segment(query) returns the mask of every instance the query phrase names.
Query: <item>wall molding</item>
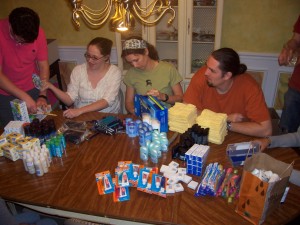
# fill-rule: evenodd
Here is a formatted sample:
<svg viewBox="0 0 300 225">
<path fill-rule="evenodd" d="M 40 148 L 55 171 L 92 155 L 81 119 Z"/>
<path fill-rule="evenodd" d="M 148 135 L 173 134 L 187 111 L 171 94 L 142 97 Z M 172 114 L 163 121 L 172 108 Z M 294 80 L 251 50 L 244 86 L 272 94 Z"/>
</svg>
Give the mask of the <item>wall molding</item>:
<svg viewBox="0 0 300 225">
<path fill-rule="evenodd" d="M 264 73 L 264 77 L 263 81 L 262 86 L 267 104 L 269 107 L 273 107 L 275 102 L 279 80 L 280 74 L 285 73 L 292 73 L 294 67 L 279 66 L 278 61 L 278 54 L 260 53 L 239 52 L 240 57 L 242 63 L 247 64 L 248 70 L 253 71 L 260 71 Z"/>
</svg>

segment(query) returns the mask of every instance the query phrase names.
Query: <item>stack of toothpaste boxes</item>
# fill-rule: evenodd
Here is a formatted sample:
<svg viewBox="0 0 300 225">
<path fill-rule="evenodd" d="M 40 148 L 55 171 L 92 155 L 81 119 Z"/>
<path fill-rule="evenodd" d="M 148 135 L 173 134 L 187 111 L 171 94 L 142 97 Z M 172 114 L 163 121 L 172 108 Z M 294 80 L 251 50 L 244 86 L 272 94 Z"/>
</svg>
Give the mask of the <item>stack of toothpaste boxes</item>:
<svg viewBox="0 0 300 225">
<path fill-rule="evenodd" d="M 194 144 L 185 154 L 185 158 L 187 167 L 187 173 L 190 174 L 198 176 L 201 176 L 203 168 L 207 158 L 210 148 L 209 146 L 205 145 Z"/>
</svg>

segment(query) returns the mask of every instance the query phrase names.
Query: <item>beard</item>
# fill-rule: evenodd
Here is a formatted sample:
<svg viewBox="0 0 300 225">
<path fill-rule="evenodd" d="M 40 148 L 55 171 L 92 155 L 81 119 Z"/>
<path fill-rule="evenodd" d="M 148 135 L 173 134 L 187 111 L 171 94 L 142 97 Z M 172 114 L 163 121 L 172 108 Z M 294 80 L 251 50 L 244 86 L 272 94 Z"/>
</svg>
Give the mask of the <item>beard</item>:
<svg viewBox="0 0 300 225">
<path fill-rule="evenodd" d="M 215 87 L 213 83 L 212 83 L 207 80 L 206 82 L 209 87 Z"/>
</svg>

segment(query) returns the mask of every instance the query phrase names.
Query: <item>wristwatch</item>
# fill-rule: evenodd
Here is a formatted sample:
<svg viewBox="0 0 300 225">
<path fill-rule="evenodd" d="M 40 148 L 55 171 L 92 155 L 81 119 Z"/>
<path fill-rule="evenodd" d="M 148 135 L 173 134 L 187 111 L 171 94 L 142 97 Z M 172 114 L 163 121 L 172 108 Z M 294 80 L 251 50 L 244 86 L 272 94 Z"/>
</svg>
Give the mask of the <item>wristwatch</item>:
<svg viewBox="0 0 300 225">
<path fill-rule="evenodd" d="M 167 102 L 169 99 L 169 97 L 166 93 L 165 95 L 165 100 L 161 100 L 164 102 Z"/>
<path fill-rule="evenodd" d="M 231 122 L 232 123 L 231 121 L 227 121 L 227 130 L 230 130 L 231 128 L 231 124 L 232 126 Z"/>
</svg>

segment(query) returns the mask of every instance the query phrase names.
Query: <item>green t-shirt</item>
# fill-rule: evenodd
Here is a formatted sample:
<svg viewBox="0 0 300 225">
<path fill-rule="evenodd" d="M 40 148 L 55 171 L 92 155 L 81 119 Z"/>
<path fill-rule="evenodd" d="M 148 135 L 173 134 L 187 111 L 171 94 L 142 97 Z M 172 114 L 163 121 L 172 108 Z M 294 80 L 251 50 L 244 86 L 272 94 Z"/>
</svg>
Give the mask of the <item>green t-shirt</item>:
<svg viewBox="0 0 300 225">
<path fill-rule="evenodd" d="M 159 61 L 159 63 L 153 70 L 149 71 L 145 71 L 133 67 L 129 69 L 124 78 L 124 83 L 128 86 L 134 88 L 136 94 L 145 95 L 148 91 L 152 89 L 156 89 L 162 93 L 169 95 L 173 95 L 172 87 L 182 81 L 182 78 L 176 68 L 172 64 L 163 61 Z M 168 108 L 171 105 L 166 104 Z"/>
</svg>

